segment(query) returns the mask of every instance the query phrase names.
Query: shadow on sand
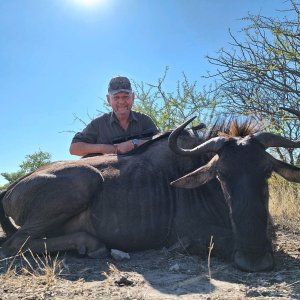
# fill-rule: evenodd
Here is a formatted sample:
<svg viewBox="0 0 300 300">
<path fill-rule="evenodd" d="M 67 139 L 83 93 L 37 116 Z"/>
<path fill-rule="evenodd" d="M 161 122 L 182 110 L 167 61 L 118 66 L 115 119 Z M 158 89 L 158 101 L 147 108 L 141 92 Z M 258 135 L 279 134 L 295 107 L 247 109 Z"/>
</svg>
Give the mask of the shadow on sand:
<svg viewBox="0 0 300 300">
<path fill-rule="evenodd" d="M 147 286 L 162 294 L 176 296 L 194 294 L 209 295 L 217 291 L 226 293 L 229 291 L 243 291 L 247 297 L 284 297 L 283 292 L 276 288 L 282 284 L 289 287 L 289 296 L 299 294 L 300 262 L 300 258 L 295 258 L 283 252 L 275 252 L 276 267 L 273 271 L 261 273 L 248 273 L 242 272 L 236 269 L 229 263 L 213 257 L 211 261 L 210 269 L 208 269 L 208 264 L 206 259 L 201 259 L 196 256 L 177 254 L 171 254 L 165 251 L 160 250 L 151 250 L 130 254 L 130 260 L 116 262 L 112 259 L 97 259 L 79 258 L 78 256 L 70 254 L 61 255 L 57 258 L 61 263 L 62 273 L 59 275 L 66 280 L 75 281 L 82 279 L 87 283 L 111 281 L 109 282 L 122 290 L 129 286 L 141 286 L 141 282 L 147 282 Z M 2 261 L 0 264 L 0 273 L 5 273 L 9 262 Z M 17 258 L 14 263 L 24 265 L 24 260 Z M 32 258 L 28 257 L 32 264 Z"/>
</svg>

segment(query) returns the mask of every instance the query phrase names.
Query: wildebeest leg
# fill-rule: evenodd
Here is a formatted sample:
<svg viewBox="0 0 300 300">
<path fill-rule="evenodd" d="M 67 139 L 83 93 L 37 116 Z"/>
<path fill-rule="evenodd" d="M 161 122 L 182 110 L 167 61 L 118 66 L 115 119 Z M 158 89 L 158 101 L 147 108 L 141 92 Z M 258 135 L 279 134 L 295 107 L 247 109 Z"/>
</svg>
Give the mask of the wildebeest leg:
<svg viewBox="0 0 300 300">
<path fill-rule="evenodd" d="M 100 242 L 97 238 L 85 232 L 79 232 L 70 234 L 58 237 L 43 239 L 34 239 L 29 241 L 25 248 L 29 248 L 32 252 L 37 253 L 44 253 L 45 251 L 49 252 L 53 252 L 69 250 L 76 250 L 81 255 L 86 255 L 92 258 L 103 258 L 108 256 L 108 251 L 104 244 Z"/>
<path fill-rule="evenodd" d="M 47 236 L 52 232 L 56 232 L 55 237 L 60 237 L 65 235 L 64 226 L 70 218 L 74 218 L 87 209 L 89 205 L 98 195 L 102 187 L 103 179 L 99 171 L 92 167 L 86 166 L 78 170 L 77 168 L 62 170 L 58 175 L 41 174 L 37 174 L 34 178 L 30 178 L 26 181 L 19 183 L 4 201 L 6 211 L 17 223 L 21 225 L 20 229 L 5 242 L 0 252 L 0 257 L 6 257 L 16 254 L 22 247 L 25 248 L 25 245 L 36 247 L 40 250 L 40 245 L 43 245 L 43 239 L 41 243 L 37 242 Z M 99 241 L 99 246 L 94 242 L 95 238 L 89 238 L 87 241 L 87 251 L 92 252 L 97 250 L 97 246 L 102 247 Z M 54 244 L 55 240 L 51 240 L 49 244 L 49 251 L 55 248 Z M 76 233 L 86 231 L 83 225 L 82 230 L 68 231 L 70 233 Z M 66 239 L 66 243 L 62 244 L 61 249 L 65 249 L 68 244 Z M 75 240 L 73 235 L 71 241 Z M 57 240 L 62 242 L 62 239 Z"/>
<path fill-rule="evenodd" d="M 210 247 L 213 251 L 212 253 L 225 258 L 230 258 L 233 252 L 233 237 L 231 229 L 222 228 L 217 226 L 211 226 L 207 232 L 200 234 L 196 237 L 189 237 L 185 236 L 181 237 L 177 236 L 177 242 L 173 244 L 168 249 L 169 252 L 177 252 L 188 253 L 198 255 L 207 255 Z"/>
<path fill-rule="evenodd" d="M 231 230 L 223 228 L 216 226 L 212 226 L 210 229 L 209 234 L 205 234 L 201 237 L 192 240 L 191 247 L 188 249 L 193 253 L 201 253 L 208 254 L 210 247 L 212 250 L 212 254 L 220 257 L 227 258 L 231 257 L 233 253 L 233 235 Z"/>
<path fill-rule="evenodd" d="M 28 249 L 35 253 L 42 253 L 46 250 L 49 252 L 71 250 L 77 250 L 80 255 L 87 255 L 92 258 L 97 258 L 106 257 L 108 254 L 107 249 L 103 243 L 97 238 L 85 232 L 78 232 L 57 237 L 44 238 L 40 238 L 41 234 L 40 228 L 35 222 L 35 225 L 26 226 L 26 225 L 19 229 L 18 232 L 5 242 L 2 249 L 0 249 L 0 258 L 4 258 L 15 254 L 19 251 L 24 251 Z"/>
</svg>

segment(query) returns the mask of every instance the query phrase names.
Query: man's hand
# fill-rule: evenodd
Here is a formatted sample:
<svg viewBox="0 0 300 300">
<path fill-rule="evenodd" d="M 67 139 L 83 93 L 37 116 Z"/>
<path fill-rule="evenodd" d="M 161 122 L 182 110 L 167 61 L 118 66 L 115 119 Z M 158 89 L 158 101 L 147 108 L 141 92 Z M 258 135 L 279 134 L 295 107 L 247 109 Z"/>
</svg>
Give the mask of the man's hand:
<svg viewBox="0 0 300 300">
<path fill-rule="evenodd" d="M 131 140 L 117 144 L 115 144 L 117 147 L 117 153 L 123 154 L 128 152 L 134 149 L 134 144 L 133 146 L 132 140 Z M 139 146 L 146 142 L 147 141 L 141 140 L 139 140 L 139 142 L 138 146 Z"/>
<path fill-rule="evenodd" d="M 117 144 L 116 144 L 118 152 L 119 153 L 121 154 L 126 153 L 134 149 L 134 145 L 133 145 L 131 140 L 124 142 Z"/>
</svg>

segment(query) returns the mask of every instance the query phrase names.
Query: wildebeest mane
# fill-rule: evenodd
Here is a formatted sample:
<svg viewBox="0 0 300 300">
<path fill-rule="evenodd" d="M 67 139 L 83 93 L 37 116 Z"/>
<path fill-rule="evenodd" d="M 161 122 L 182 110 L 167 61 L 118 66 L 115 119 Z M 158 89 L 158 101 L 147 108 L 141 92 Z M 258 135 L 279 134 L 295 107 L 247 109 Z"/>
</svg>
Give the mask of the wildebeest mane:
<svg viewBox="0 0 300 300">
<path fill-rule="evenodd" d="M 229 138 L 238 137 L 244 137 L 249 135 L 253 135 L 261 129 L 258 122 L 255 118 L 248 118 L 244 119 L 240 118 L 231 117 L 227 119 L 221 118 L 223 119 L 218 119 L 210 128 L 206 133 L 205 137 L 205 141 L 213 137 L 220 136 L 224 136 Z"/>
</svg>

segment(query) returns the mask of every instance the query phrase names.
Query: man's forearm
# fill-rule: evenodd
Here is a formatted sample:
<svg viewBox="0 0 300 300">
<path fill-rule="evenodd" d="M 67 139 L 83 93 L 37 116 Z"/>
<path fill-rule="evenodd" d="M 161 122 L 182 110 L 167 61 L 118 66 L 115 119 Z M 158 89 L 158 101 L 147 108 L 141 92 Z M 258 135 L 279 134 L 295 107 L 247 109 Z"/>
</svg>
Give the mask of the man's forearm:
<svg viewBox="0 0 300 300">
<path fill-rule="evenodd" d="M 75 143 L 71 144 L 70 149 L 70 154 L 74 155 L 83 156 L 89 154 L 93 154 L 100 153 L 105 154 L 112 153 L 116 153 L 117 148 L 113 145 L 107 144 L 92 144 L 81 142 L 77 142 L 79 143 Z"/>
</svg>

